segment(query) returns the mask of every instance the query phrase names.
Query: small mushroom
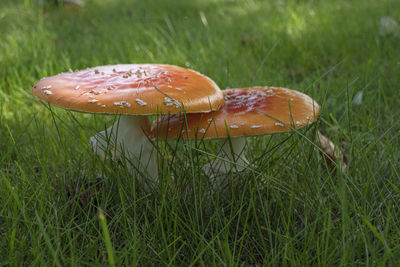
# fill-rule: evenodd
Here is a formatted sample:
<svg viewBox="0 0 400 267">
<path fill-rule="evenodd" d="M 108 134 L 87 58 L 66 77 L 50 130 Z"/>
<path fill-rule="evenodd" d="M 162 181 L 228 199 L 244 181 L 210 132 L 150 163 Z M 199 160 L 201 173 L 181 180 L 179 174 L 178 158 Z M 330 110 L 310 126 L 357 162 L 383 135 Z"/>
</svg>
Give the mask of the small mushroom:
<svg viewBox="0 0 400 267">
<path fill-rule="evenodd" d="M 173 115 L 163 116 L 153 124 L 151 135 L 162 139 L 175 139 L 179 138 L 202 139 L 221 139 L 222 147 L 217 160 L 212 164 L 208 164 L 204 167 L 207 173 L 211 170 L 217 169 L 219 173 L 226 173 L 230 171 L 233 163 L 235 170 L 240 171 L 248 166 L 248 161 L 244 155 L 244 150 L 246 142 L 244 137 L 249 136 L 256 136 L 289 131 L 303 127 L 316 120 L 319 114 L 320 109 L 319 105 L 308 96 L 302 93 L 296 91 L 283 88 L 269 87 L 252 87 L 254 88 L 231 89 L 227 89 L 223 91 L 225 96 L 225 105 L 215 112 L 199 114 Z M 180 129 L 189 129 L 191 131 L 182 135 Z M 228 137 L 231 137 L 230 142 L 226 142 Z"/>
<path fill-rule="evenodd" d="M 114 159 L 127 158 L 133 165 L 129 164 L 131 171 L 138 170 L 149 174 L 154 181 L 158 180 L 157 166 L 153 147 L 147 136 L 150 130 L 149 121 L 147 115 L 158 114 L 174 114 L 182 112 L 188 113 L 209 112 L 217 109 L 224 104 L 224 97 L 222 92 L 216 84 L 209 78 L 195 71 L 172 65 L 154 64 L 125 64 L 119 65 L 101 66 L 80 71 L 63 73 L 42 79 L 32 89 L 34 95 L 45 102 L 67 109 L 84 112 L 121 115 L 119 120 L 112 126 L 106 130 L 98 133 L 89 140 L 97 154 L 104 158 L 107 148 L 112 147 L 116 148 L 110 151 Z M 39 89 L 44 87 L 52 89 L 51 94 Z M 100 94 L 95 94 L 92 88 L 96 88 L 96 92 L 103 92 Z M 131 75 L 140 72 L 146 75 Z"/>
</svg>

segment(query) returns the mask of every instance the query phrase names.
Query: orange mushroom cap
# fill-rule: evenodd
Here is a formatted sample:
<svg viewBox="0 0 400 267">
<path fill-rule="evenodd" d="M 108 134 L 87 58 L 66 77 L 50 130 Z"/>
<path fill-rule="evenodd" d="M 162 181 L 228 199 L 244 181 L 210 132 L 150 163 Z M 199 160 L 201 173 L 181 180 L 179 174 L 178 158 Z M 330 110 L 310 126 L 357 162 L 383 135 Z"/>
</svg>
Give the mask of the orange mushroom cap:
<svg viewBox="0 0 400 267">
<path fill-rule="evenodd" d="M 292 90 L 284 88 L 268 87 L 252 87 L 254 88 L 231 89 L 224 90 L 225 100 L 225 105 L 215 112 L 199 114 L 186 114 L 163 116 L 158 119 L 152 127 L 151 136 L 166 139 L 186 138 L 195 139 L 207 139 L 233 137 L 262 135 L 281 132 L 285 132 L 303 127 L 316 120 L 319 115 L 320 109 L 319 105 L 310 97 L 302 93 Z"/>
<path fill-rule="evenodd" d="M 182 107 L 186 113 L 209 112 L 217 109 L 224 104 L 223 93 L 211 79 L 195 71 L 172 65 L 158 64 L 121 64 L 95 67 L 80 71 L 63 73 L 42 79 L 33 87 L 32 91 L 35 96 L 47 103 L 67 109 L 78 111 L 95 113 L 116 114 L 146 115 L 155 114 L 176 114 L 182 112 Z"/>
</svg>

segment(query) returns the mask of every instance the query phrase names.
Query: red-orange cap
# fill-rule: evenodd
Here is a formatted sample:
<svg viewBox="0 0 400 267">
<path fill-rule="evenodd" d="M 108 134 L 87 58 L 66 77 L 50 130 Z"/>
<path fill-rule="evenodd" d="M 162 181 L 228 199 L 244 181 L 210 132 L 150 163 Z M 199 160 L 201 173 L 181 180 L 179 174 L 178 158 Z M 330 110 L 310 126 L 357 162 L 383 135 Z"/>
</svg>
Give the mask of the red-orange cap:
<svg viewBox="0 0 400 267">
<path fill-rule="evenodd" d="M 178 115 L 163 116 L 155 122 L 152 128 L 152 136 L 164 139 L 189 138 L 193 139 L 198 138 L 203 138 L 207 139 L 232 137 L 261 135 L 281 132 L 285 132 L 303 127 L 316 120 L 319 115 L 320 109 L 319 105 L 307 95 L 290 89 L 271 87 L 252 87 L 254 88 L 230 89 L 224 90 L 225 100 L 225 105 L 215 112 L 199 114 L 194 114 Z"/>
<path fill-rule="evenodd" d="M 63 73 L 42 79 L 32 88 L 33 94 L 47 103 L 67 109 L 85 112 L 97 113 L 142 115 L 157 114 L 176 114 L 182 112 L 183 107 L 186 113 L 208 112 L 216 110 L 224 104 L 224 97 L 222 92 L 216 84 L 209 78 L 195 71 L 172 65 L 156 64 L 124 64 L 101 66 L 79 71 Z"/>
</svg>

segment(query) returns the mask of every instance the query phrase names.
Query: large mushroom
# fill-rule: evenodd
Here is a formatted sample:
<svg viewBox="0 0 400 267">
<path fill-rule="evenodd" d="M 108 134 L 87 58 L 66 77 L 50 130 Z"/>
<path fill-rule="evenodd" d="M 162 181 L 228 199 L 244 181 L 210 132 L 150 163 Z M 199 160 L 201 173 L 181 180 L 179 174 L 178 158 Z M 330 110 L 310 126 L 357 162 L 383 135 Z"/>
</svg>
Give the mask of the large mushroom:
<svg viewBox="0 0 400 267">
<path fill-rule="evenodd" d="M 147 115 L 158 114 L 198 113 L 214 111 L 224 104 L 224 97 L 218 86 L 209 78 L 195 71 L 176 66 L 160 64 L 121 64 L 95 67 L 79 71 L 63 73 L 42 79 L 32 88 L 33 94 L 45 102 L 65 109 L 91 113 L 114 114 L 121 114 L 119 120 L 112 126 L 106 130 L 98 133 L 90 139 L 94 149 L 103 158 L 105 151 L 110 151 L 114 159 L 125 157 L 131 162 L 128 166 L 140 172 L 145 172 L 155 180 L 158 179 L 157 167 L 152 145 L 147 136 L 150 129 Z"/>
<path fill-rule="evenodd" d="M 213 164 L 208 164 L 204 167 L 209 175 L 211 170 L 221 173 L 226 173 L 233 169 L 238 171 L 242 170 L 249 165 L 244 153 L 246 141 L 244 137 L 286 132 L 303 127 L 315 121 L 319 115 L 320 107 L 313 99 L 302 93 L 285 88 L 267 87 L 254 87 L 238 89 L 227 89 L 223 91 L 225 96 L 225 105 L 215 112 L 199 114 L 186 114 L 163 116 L 153 124 L 151 136 L 163 139 L 176 139 L 180 138 L 199 139 L 221 139 L 222 147 Z"/>
</svg>

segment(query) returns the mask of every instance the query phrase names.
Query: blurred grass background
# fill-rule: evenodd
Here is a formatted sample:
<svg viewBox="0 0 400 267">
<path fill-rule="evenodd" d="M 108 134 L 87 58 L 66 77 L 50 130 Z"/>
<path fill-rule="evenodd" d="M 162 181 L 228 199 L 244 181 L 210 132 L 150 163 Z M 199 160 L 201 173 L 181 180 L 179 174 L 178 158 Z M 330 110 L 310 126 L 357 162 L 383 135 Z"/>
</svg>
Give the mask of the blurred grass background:
<svg viewBox="0 0 400 267">
<path fill-rule="evenodd" d="M 94 264 L 139 265 L 286 265 L 297 266 L 320 265 L 399 265 L 400 255 L 399 203 L 400 197 L 400 119 L 400 40 L 397 34 L 379 35 L 380 18 L 389 16 L 400 22 L 400 2 L 395 0 L 312 1 L 288 0 L 262 1 L 253 0 L 131 1 L 115 0 L 87 1 L 79 11 L 66 11 L 61 7 L 39 6 L 33 1 L 1 0 L 0 8 L 0 265 L 90 265 Z M 307 130 L 288 134 L 249 138 L 247 153 L 255 168 L 246 172 L 228 175 L 227 180 L 235 181 L 227 192 L 218 192 L 211 198 L 207 193 L 208 179 L 201 171 L 201 165 L 207 160 L 198 148 L 199 144 L 180 144 L 175 155 L 161 154 L 159 168 L 163 178 L 158 191 L 150 195 L 136 188 L 136 177 L 130 177 L 124 165 L 110 161 L 100 162 L 88 146 L 88 138 L 111 124 L 115 117 L 70 112 L 45 106 L 31 95 L 31 88 L 40 78 L 73 69 L 118 63 L 168 63 L 195 69 L 211 77 L 222 88 L 235 88 L 262 85 L 281 86 L 301 91 L 313 97 L 322 107 L 321 120 Z M 345 173 L 330 170 L 314 148 L 316 128 L 321 130 L 349 155 L 348 169 Z M 200 143 L 201 149 L 215 154 L 217 146 L 212 142 Z M 97 206 L 104 210 L 104 217 L 98 218 Z M 110 235 L 110 242 L 104 233 L 105 224 Z"/>
</svg>

